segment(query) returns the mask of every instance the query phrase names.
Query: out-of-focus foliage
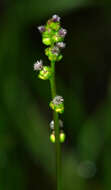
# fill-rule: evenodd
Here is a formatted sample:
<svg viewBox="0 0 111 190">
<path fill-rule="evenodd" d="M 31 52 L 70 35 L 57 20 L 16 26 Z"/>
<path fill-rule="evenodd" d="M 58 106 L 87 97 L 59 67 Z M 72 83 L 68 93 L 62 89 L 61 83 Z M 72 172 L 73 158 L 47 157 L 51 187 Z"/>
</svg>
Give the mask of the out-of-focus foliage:
<svg viewBox="0 0 111 190">
<path fill-rule="evenodd" d="M 62 160 L 63 182 L 63 189 L 66 190 L 87 190 L 91 189 L 100 190 L 107 190 L 111 189 L 111 169 L 110 164 L 111 152 L 110 148 L 111 142 L 111 80 L 110 76 L 111 72 L 110 56 L 111 52 L 110 48 L 111 36 L 111 16 L 110 9 L 106 5 L 106 1 L 99 2 L 87 0 L 65 0 L 55 1 L 49 0 L 43 1 L 37 0 L 7 1 L 5 0 L 0 2 L 0 95 L 0 190 L 20 190 L 51 189 L 55 189 L 55 151 L 54 147 L 49 140 L 49 124 L 52 116 L 48 106 L 50 99 L 50 91 L 48 81 L 43 81 L 39 80 L 33 70 L 33 63 L 38 59 L 42 58 L 46 64 L 49 64 L 47 59 L 44 55 L 44 47 L 41 42 L 41 36 L 37 30 L 37 26 L 43 24 L 53 14 L 59 14 L 62 18 L 62 22 L 68 31 L 66 42 L 67 46 L 64 52 L 64 56 L 62 61 L 56 65 L 56 79 L 58 93 L 65 97 L 65 112 L 63 117 L 64 123 L 64 128 L 67 135 L 66 143 L 63 146 Z"/>
</svg>

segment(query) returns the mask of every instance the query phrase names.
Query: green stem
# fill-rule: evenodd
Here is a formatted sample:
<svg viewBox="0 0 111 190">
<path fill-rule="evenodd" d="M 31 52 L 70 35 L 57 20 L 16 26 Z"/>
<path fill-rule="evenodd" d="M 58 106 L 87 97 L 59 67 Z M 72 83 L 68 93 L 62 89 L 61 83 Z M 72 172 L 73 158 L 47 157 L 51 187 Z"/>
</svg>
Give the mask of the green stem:
<svg viewBox="0 0 111 190">
<path fill-rule="evenodd" d="M 54 129 L 55 127 L 55 139 L 56 155 L 56 176 L 57 186 L 57 190 L 61 190 L 61 147 L 59 137 L 59 116 L 57 112 L 53 111 Z M 50 80 L 51 91 L 52 99 L 56 96 L 56 91 L 55 76 L 55 62 L 51 62 L 52 76 Z"/>
</svg>

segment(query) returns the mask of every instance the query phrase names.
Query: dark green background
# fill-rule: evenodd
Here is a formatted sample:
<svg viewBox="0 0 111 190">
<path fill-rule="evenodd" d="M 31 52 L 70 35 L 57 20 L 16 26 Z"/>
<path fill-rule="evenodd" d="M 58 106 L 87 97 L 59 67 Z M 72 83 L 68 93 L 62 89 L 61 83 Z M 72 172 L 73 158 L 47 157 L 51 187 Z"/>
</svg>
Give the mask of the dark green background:
<svg viewBox="0 0 111 190">
<path fill-rule="evenodd" d="M 62 95 L 65 100 L 65 112 L 62 116 L 64 123 L 64 129 L 67 135 L 67 138 L 62 150 L 63 190 L 111 190 L 111 95 L 111 16 L 110 1 L 66 0 L 59 0 L 55 1 L 51 0 L 21 0 L 15 1 L 1 0 L 0 3 L 0 190 L 18 190 L 55 189 L 55 149 L 49 140 L 49 122 L 51 121 L 52 115 L 48 105 L 51 99 L 50 92 L 49 82 L 38 79 L 36 73 L 33 72 L 33 65 L 36 60 L 43 59 L 45 65 L 50 64 L 44 54 L 44 46 L 41 41 L 41 36 L 36 27 L 43 24 L 55 13 L 61 16 L 62 26 L 68 30 L 68 34 L 66 38 L 67 48 L 63 51 L 64 56 L 61 62 L 56 64 L 56 78 L 58 94 Z"/>
</svg>

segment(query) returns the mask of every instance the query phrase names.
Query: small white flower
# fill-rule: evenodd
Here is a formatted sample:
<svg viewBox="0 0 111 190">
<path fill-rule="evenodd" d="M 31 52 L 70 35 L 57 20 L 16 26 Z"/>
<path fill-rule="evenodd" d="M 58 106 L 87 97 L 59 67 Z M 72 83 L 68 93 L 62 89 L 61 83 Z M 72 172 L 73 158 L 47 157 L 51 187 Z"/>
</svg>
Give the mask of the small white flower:
<svg viewBox="0 0 111 190">
<path fill-rule="evenodd" d="M 42 70 L 43 66 L 43 61 L 41 60 L 39 61 L 37 61 L 34 65 L 34 69 L 35 71 Z"/>
<path fill-rule="evenodd" d="M 65 37 L 67 33 L 67 30 L 63 28 L 62 27 L 59 31 L 59 34 L 61 37 Z"/>
<path fill-rule="evenodd" d="M 54 130 L 54 121 L 53 119 L 50 123 L 50 129 L 53 130 Z M 62 128 L 63 128 L 63 121 L 61 120 L 59 120 L 59 127 Z"/>
<path fill-rule="evenodd" d="M 64 100 L 62 96 L 55 96 L 55 97 L 52 102 L 54 103 L 52 104 L 58 105 L 64 102 Z"/>
<path fill-rule="evenodd" d="M 60 51 L 58 47 L 54 46 L 52 50 L 52 53 L 56 55 L 58 55 Z"/>
<path fill-rule="evenodd" d="M 59 22 L 61 18 L 57 15 L 56 14 L 52 16 L 53 23 L 54 22 Z"/>
<path fill-rule="evenodd" d="M 66 46 L 67 45 L 63 42 L 59 42 L 55 45 L 59 48 L 65 48 Z"/>
<path fill-rule="evenodd" d="M 45 31 L 45 26 L 39 26 L 38 29 L 40 33 L 41 31 L 41 33 Z"/>
<path fill-rule="evenodd" d="M 50 123 L 50 129 L 53 130 L 54 130 L 54 123 L 53 119 Z"/>
</svg>

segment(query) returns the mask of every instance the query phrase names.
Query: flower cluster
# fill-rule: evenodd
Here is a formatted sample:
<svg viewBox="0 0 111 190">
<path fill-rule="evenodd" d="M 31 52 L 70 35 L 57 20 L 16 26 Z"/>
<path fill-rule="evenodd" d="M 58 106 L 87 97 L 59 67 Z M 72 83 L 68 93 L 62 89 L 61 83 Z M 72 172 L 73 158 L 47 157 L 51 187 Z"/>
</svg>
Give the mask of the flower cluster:
<svg viewBox="0 0 111 190">
<path fill-rule="evenodd" d="M 60 17 L 57 15 L 53 15 L 51 19 L 48 20 L 45 26 L 39 26 L 38 29 L 42 35 L 42 39 L 43 45 L 44 43 L 46 45 L 51 47 L 46 48 L 45 51 L 46 56 L 48 56 L 48 59 L 51 61 L 60 61 L 62 58 L 63 57 L 61 53 L 61 49 L 65 48 L 65 46 L 66 46 L 64 42 L 63 42 L 65 37 L 67 33 L 67 30 L 61 27 L 60 22 Z"/>
<path fill-rule="evenodd" d="M 66 44 L 63 42 L 65 37 L 67 33 L 67 30 L 61 27 L 60 22 L 60 17 L 57 15 L 53 15 L 52 18 L 47 21 L 46 25 L 39 26 L 38 29 L 40 32 L 42 36 L 42 40 L 43 44 L 48 45 L 46 46 L 50 46 L 45 49 L 45 54 L 51 62 L 57 62 L 61 60 L 63 56 L 62 57 L 61 50 L 66 47 Z M 50 79 L 51 75 L 51 68 L 47 66 L 43 66 L 43 61 L 41 60 L 39 61 L 37 61 L 34 65 L 34 69 L 35 71 L 39 71 L 39 73 L 38 77 L 41 79 L 45 80 Z"/>
<path fill-rule="evenodd" d="M 50 103 L 50 107 L 57 112 L 61 114 L 64 112 L 64 100 L 62 96 L 55 96 L 55 97 Z"/>
<path fill-rule="evenodd" d="M 38 61 L 34 64 L 34 71 L 35 71 L 39 72 L 38 77 L 43 80 L 45 80 L 49 79 L 50 81 L 52 83 L 51 81 L 55 81 L 53 80 L 54 74 L 54 72 L 52 64 L 54 64 L 62 59 L 63 55 L 61 54 L 61 50 L 65 48 L 66 46 L 65 42 L 64 44 L 64 39 L 67 33 L 67 30 L 61 27 L 60 20 L 62 19 L 57 15 L 53 15 L 52 18 L 47 21 L 46 25 L 39 26 L 38 29 L 42 36 L 42 42 L 48 47 L 46 48 L 45 49 L 45 55 L 49 58 L 47 59 L 51 62 L 51 66 L 44 66 L 42 60 Z M 64 100 L 62 96 L 56 95 L 52 100 L 49 105 L 54 111 L 60 114 L 62 114 L 64 111 Z M 50 124 L 51 132 L 50 138 L 51 142 L 55 143 L 55 135 L 54 122 L 53 120 Z M 61 144 L 65 139 L 65 135 L 62 128 L 63 126 L 63 124 L 61 120 L 59 120 L 60 132 L 60 140 Z"/>
<path fill-rule="evenodd" d="M 41 79 L 45 80 L 50 79 L 51 75 L 51 67 L 47 66 L 43 66 L 43 61 L 41 60 L 39 61 L 37 61 L 34 65 L 34 69 L 35 71 L 39 71 L 39 73 L 38 77 Z"/>
</svg>

